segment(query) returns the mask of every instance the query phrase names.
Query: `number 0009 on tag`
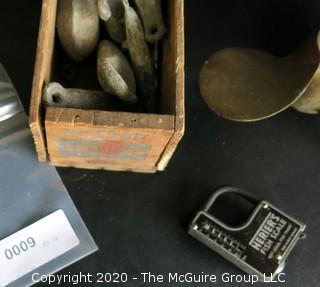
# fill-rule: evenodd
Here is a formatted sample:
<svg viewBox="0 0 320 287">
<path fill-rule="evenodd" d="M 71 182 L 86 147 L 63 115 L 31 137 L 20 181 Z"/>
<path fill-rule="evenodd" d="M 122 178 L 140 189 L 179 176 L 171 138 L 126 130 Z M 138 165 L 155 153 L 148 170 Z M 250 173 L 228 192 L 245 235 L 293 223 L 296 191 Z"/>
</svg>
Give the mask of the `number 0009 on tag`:
<svg viewBox="0 0 320 287">
<path fill-rule="evenodd" d="M 0 241 L 0 286 L 6 286 L 65 253 L 77 246 L 80 242 L 65 214 L 61 209 L 27 227 L 8 237 Z"/>
</svg>

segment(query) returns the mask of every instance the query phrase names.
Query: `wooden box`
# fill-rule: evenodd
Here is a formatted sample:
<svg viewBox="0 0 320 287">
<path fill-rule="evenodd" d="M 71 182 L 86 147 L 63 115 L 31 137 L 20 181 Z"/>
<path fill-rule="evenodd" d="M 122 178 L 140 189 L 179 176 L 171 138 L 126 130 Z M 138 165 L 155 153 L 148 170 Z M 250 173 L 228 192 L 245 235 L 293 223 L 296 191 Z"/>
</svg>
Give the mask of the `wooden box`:
<svg viewBox="0 0 320 287">
<path fill-rule="evenodd" d="M 57 39 L 56 34 L 56 17 L 58 0 L 43 0 L 42 12 L 34 76 L 30 113 L 30 124 L 39 160 L 48 161 L 57 166 L 123 171 L 152 172 L 164 170 L 167 165 L 184 133 L 185 116 L 184 101 L 184 0 L 165 0 L 163 9 L 167 9 L 166 14 L 169 33 L 163 43 L 162 53 L 160 114 L 146 114 L 89 110 L 83 110 L 49 107 L 45 109 L 42 104 L 42 95 L 43 87 L 54 79 L 56 56 L 55 52 Z"/>
</svg>

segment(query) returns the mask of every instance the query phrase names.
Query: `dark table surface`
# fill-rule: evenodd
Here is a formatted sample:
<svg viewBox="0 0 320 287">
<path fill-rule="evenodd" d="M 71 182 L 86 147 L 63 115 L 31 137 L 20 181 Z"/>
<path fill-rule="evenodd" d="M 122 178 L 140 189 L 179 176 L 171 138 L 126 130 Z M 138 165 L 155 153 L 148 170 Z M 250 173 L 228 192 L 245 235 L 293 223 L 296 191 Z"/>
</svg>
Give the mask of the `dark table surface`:
<svg viewBox="0 0 320 287">
<path fill-rule="evenodd" d="M 198 86 L 198 75 L 202 64 L 211 53 L 225 47 L 244 46 L 261 49 L 279 55 L 287 55 L 311 30 L 319 27 L 320 2 L 301 0 L 221 0 L 186 0 L 186 105 L 187 109 L 186 134 L 166 171 L 153 175 L 70 169 L 59 169 L 60 174 L 101 251 L 64 270 L 60 274 L 69 274 L 107 272 L 125 272 L 134 277 L 143 271 L 165 275 L 169 272 L 215 274 L 219 277 L 222 273 L 243 274 L 233 266 L 187 235 L 186 230 L 190 220 L 216 187 L 228 184 L 246 188 L 259 197 L 267 199 L 304 222 L 308 223 L 308 238 L 297 246 L 286 265 L 287 282 L 279 286 L 302 287 L 320 286 L 320 253 L 319 249 L 320 235 L 320 117 L 308 116 L 289 110 L 271 119 L 251 124 L 240 124 L 218 118 L 206 106 L 200 96 Z M 6 68 L 18 90 L 26 109 L 29 104 L 41 3 L 40 0 L 7 1 L 1 1 L 0 18 L 0 60 Z M 141 280 L 133 281 L 125 286 L 168 286 L 168 284 L 143 284 Z M 246 286 L 246 284 L 229 284 L 218 282 L 215 286 Z M 169 286 L 188 286 L 185 284 L 172 284 Z M 198 286 L 214 286 L 209 283 Z M 79 286 L 100 286 L 81 284 Z M 67 284 L 59 286 L 72 286 Z"/>
</svg>

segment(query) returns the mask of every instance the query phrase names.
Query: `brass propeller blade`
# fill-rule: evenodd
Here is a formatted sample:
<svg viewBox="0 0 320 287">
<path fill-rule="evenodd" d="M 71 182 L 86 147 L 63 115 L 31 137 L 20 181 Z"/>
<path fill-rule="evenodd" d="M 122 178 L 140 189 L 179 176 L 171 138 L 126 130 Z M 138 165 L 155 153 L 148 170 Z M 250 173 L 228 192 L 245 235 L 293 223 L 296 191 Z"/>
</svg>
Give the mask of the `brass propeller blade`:
<svg viewBox="0 0 320 287">
<path fill-rule="evenodd" d="M 320 90 L 320 84 L 317 80 L 320 76 L 319 66 L 320 60 L 320 34 L 316 34 L 311 37 L 291 55 L 282 58 L 273 56 L 266 53 L 250 49 L 238 48 L 223 49 L 212 56 L 204 65 L 200 74 L 200 88 L 202 96 L 209 107 L 219 115 L 230 120 L 248 122 L 261 120 L 275 115 L 292 106 L 303 112 L 312 113 L 316 113 L 318 108 L 320 111 L 320 94 L 315 92 Z M 310 106 L 311 101 L 313 105 L 317 102 L 319 107 Z M 318 99 L 314 100 L 317 95 Z"/>
</svg>

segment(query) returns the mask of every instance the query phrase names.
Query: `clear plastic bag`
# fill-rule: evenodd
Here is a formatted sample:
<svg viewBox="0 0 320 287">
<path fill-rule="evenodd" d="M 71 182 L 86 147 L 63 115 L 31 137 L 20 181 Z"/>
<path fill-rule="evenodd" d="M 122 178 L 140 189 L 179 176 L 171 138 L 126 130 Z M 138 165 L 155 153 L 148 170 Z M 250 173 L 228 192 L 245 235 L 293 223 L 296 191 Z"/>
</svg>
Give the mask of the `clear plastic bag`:
<svg viewBox="0 0 320 287">
<path fill-rule="evenodd" d="M 61 180 L 55 168 L 45 163 L 39 163 L 34 150 L 34 146 L 28 124 L 28 118 L 20 102 L 15 89 L 12 84 L 2 65 L 0 63 L 0 217 L 1 221 L 0 228 L 0 240 L 5 238 L 29 225 L 58 210 L 62 209 L 66 215 L 80 241 L 79 245 L 63 255 L 11 283 L 7 286 L 14 287 L 29 286 L 33 284 L 31 275 L 35 272 L 42 274 L 52 274 L 90 254 L 98 249 L 80 216 Z M 1 270 L 0 276 L 4 276 L 5 270 Z"/>
</svg>

